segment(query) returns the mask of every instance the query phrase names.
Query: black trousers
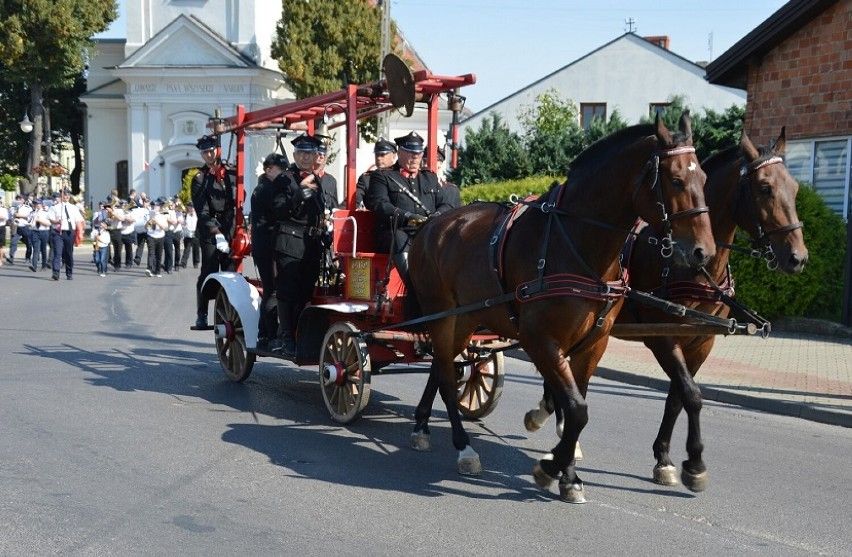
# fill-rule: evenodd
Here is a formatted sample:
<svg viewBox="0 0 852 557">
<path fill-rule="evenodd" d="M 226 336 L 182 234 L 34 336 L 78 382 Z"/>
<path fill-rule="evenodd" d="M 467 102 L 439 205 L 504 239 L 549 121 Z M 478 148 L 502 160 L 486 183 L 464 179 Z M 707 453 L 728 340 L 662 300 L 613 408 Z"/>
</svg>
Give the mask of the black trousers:
<svg viewBox="0 0 852 557">
<path fill-rule="evenodd" d="M 125 256 L 124 259 L 124 263 L 126 267 L 130 267 L 132 265 L 134 258 L 134 246 L 137 242 L 136 233 L 132 231 L 130 234 L 121 234 L 121 241 L 124 251 Z"/>
<path fill-rule="evenodd" d="M 147 267 L 153 274 L 160 274 L 163 257 L 164 242 L 164 238 L 154 238 L 147 235 L 148 261 Z"/>
<path fill-rule="evenodd" d="M 318 247 L 308 251 L 303 258 L 296 258 L 280 252 L 276 252 L 275 265 L 275 290 L 277 299 L 278 321 L 278 336 L 285 338 L 295 338 L 299 315 L 311 297 L 320 272 L 321 252 Z"/>
<path fill-rule="evenodd" d="M 261 301 L 258 328 L 258 337 L 271 338 L 277 334 L 278 324 L 277 298 L 275 294 L 275 251 L 270 247 L 252 238 L 252 255 L 254 263 L 257 268 L 263 291 Z"/>
<path fill-rule="evenodd" d="M 198 236 L 194 234 L 192 237 L 188 237 L 183 238 L 183 254 L 180 260 L 181 266 L 185 268 L 187 264 L 191 250 L 193 266 L 198 267 L 200 260 L 200 248 Z"/>
<path fill-rule="evenodd" d="M 216 249 L 215 242 L 215 238 L 205 235 L 199 237 L 201 256 L 201 263 L 199 275 L 196 285 L 197 303 L 197 311 L 199 315 L 207 315 L 208 302 L 202 299 L 201 293 L 201 289 L 206 279 L 210 274 L 222 271 L 230 271 L 234 268 L 229 254 L 224 254 Z M 231 239 L 226 236 L 226 239 L 229 243 Z"/>
<path fill-rule="evenodd" d="M 144 249 L 147 245 L 148 236 L 147 232 L 137 232 L 136 235 L 137 241 L 137 245 L 135 254 L 134 258 L 134 262 L 137 266 L 141 265 L 142 257 Z"/>
<path fill-rule="evenodd" d="M 121 229 L 110 229 L 109 231 L 111 243 L 112 257 L 111 262 L 115 270 L 121 269 L 121 265 L 122 239 Z"/>
<path fill-rule="evenodd" d="M 174 247 L 174 237 L 175 235 L 173 231 L 166 231 L 164 241 L 164 270 L 169 274 L 174 267 L 176 261 Z"/>
<path fill-rule="evenodd" d="M 55 231 L 51 231 L 50 240 L 53 247 L 52 268 L 53 275 L 58 276 L 62 265 L 64 264 L 66 276 L 71 278 L 73 271 L 74 262 L 73 258 L 74 240 L 74 230 L 68 230 L 59 232 Z"/>
</svg>

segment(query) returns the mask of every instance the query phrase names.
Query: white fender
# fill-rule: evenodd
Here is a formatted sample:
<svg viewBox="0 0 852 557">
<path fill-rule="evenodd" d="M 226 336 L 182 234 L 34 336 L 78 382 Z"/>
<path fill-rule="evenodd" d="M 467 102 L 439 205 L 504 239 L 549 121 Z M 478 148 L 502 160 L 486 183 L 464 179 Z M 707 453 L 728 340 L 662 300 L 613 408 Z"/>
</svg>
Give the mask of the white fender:
<svg viewBox="0 0 852 557">
<path fill-rule="evenodd" d="M 206 300 L 214 299 L 219 287 L 224 290 L 229 301 L 236 310 L 242 322 L 246 347 L 252 349 L 256 347 L 257 341 L 261 297 L 255 286 L 249 283 L 242 274 L 231 272 L 221 272 L 209 274 L 202 286 L 202 294 Z"/>
</svg>

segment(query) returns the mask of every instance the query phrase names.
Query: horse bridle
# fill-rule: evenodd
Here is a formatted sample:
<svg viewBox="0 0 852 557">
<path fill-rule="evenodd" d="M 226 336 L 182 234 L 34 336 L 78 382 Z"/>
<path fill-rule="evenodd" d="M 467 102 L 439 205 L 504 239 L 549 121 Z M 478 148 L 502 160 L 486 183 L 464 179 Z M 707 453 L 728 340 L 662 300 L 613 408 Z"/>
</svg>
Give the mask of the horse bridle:
<svg viewBox="0 0 852 557">
<path fill-rule="evenodd" d="M 649 170 L 653 169 L 654 179 L 650 189 L 656 192 L 657 199 L 656 204 L 659 208 L 661 213 L 661 223 L 664 233 L 662 239 L 651 236 L 648 241 L 653 245 L 660 243 L 661 247 L 660 252 L 663 258 L 669 258 L 673 255 L 672 221 L 683 218 L 691 218 L 709 212 L 709 207 L 705 206 L 693 208 L 669 214 L 666 209 L 662 188 L 658 186 L 660 182 L 660 160 L 666 158 L 686 154 L 695 154 L 695 148 L 691 146 L 681 146 L 668 149 L 657 150 L 652 155 L 646 166 L 646 171 L 640 179 L 634 192 L 634 199 L 638 194 L 645 177 Z"/>
<path fill-rule="evenodd" d="M 778 265 L 777 259 L 770 242 L 770 235 L 788 233 L 803 227 L 803 223 L 799 221 L 770 230 L 765 230 L 761 224 L 758 209 L 751 191 L 751 177 L 760 169 L 775 164 L 784 163 L 783 158 L 776 156 L 762 158 L 740 167 L 740 177 L 739 181 L 737 206 L 735 210 L 735 214 L 740 211 L 741 207 L 745 206 L 750 214 L 750 219 L 755 223 L 756 239 L 749 231 L 751 249 L 746 249 L 736 245 L 717 242 L 717 246 L 748 254 L 752 257 L 764 259 L 768 269 L 773 270 L 777 269 Z"/>
</svg>

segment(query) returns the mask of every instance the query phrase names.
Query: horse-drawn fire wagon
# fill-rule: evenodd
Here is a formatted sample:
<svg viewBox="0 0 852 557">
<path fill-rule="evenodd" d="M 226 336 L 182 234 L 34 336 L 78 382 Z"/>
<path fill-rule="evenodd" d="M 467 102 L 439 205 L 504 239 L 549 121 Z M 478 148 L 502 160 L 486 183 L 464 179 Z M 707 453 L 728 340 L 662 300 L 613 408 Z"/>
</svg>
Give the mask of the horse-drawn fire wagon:
<svg viewBox="0 0 852 557">
<path fill-rule="evenodd" d="M 437 166 L 439 108 L 444 101 L 453 114 L 451 147 L 455 146 L 459 110 L 464 105 L 458 89 L 475 83 L 475 75 L 441 76 L 422 70 L 412 74 L 401 60 L 391 55 L 383 63 L 386 79 L 366 85 L 349 85 L 344 90 L 251 112 L 239 107 L 235 116 L 210 121 L 214 134 L 233 133 L 236 149 L 236 228 L 230 249 L 236 271 L 211 274 L 201 290 L 205 299 L 214 301 L 213 329 L 218 358 L 227 376 L 236 382 L 247 379 L 257 358 L 279 355 L 257 351 L 259 305 L 262 291 L 260 281 L 241 274 L 243 261 L 250 253 L 250 241 L 243 212 L 247 163 L 245 153 L 246 135 L 259 130 L 305 130 L 312 134 L 319 122 L 330 122 L 329 128 L 345 126 L 344 153 L 345 158 L 344 209 L 335 210 L 327 223 L 332 240 L 313 298 L 300 315 L 296 336 L 296 365 L 318 365 L 321 393 L 332 419 L 346 424 L 358 417 L 370 398 L 371 374 L 391 364 L 418 362 L 428 358 L 428 336 L 404 327 L 403 311 L 405 287 L 388 254 L 376 251 L 374 212 L 355 209 L 356 157 L 360 121 L 396 109 L 410 117 L 416 104 L 426 107 L 428 150 L 424 158 L 431 170 Z M 503 354 L 495 349 L 504 348 L 511 343 L 494 335 L 478 334 L 471 337 L 468 349 L 458 359 L 458 402 L 466 418 L 481 418 L 493 410 L 503 389 Z M 344 121 L 334 122 L 334 116 L 344 117 Z"/>
</svg>

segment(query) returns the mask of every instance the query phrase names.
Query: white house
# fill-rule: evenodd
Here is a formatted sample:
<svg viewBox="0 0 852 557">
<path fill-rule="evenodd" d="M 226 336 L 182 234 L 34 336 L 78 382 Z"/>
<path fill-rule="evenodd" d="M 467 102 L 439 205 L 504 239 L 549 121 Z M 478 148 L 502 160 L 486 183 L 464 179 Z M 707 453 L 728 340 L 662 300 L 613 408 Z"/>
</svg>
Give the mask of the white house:
<svg viewBox="0 0 852 557">
<path fill-rule="evenodd" d="M 271 45 L 281 13 L 281 0 L 207 0 L 203 2 L 170 1 L 156 3 L 139 0 L 127 2 L 127 39 L 95 39 L 96 51 L 90 63 L 87 93 L 80 98 L 87 107 L 86 130 L 86 169 L 88 202 L 104 199 L 114 187 L 124 194 L 132 187 L 153 197 L 178 193 L 184 171 L 203 164 L 194 145 L 198 137 L 208 132 L 207 122 L 218 108 L 224 117 L 234 115 L 239 104 L 251 111 L 279 104 L 294 97 L 284 85 L 277 61 L 271 57 Z M 247 172 L 259 167 L 260 161 L 274 148 L 274 136 L 260 134 L 247 136 Z M 414 129 L 424 134 L 426 127 L 425 111 L 417 111 L 410 119 L 392 118 L 390 123 L 391 137 Z M 328 171 L 337 178 L 342 194 L 345 156 L 336 156 Z M 372 145 L 362 145 L 357 156 L 359 173 L 372 163 Z M 230 134 L 222 137 L 223 157 L 229 154 Z M 451 114 L 443 110 L 439 125 L 445 130 Z M 245 180 L 249 192 L 255 181 Z M 422 65 L 412 49 L 407 52 Z M 340 150 L 339 142 L 331 151 Z"/>
<path fill-rule="evenodd" d="M 519 117 L 526 108 L 534 106 L 538 96 L 552 89 L 557 91 L 561 97 L 574 102 L 578 112 L 579 124 L 585 128 L 594 117 L 609 118 L 615 110 L 630 124 L 638 123 L 640 119 L 666 106 L 673 96 L 680 95 L 694 111 L 706 108 L 723 111 L 733 105 L 744 106 L 746 101 L 746 92 L 739 89 L 709 84 L 705 79 L 705 68 L 669 51 L 667 37 L 640 37 L 633 33 L 627 33 L 482 110 L 462 122 L 462 132 L 479 128 L 484 118 L 492 112 L 498 113 L 512 131 L 523 133 Z"/>
</svg>

